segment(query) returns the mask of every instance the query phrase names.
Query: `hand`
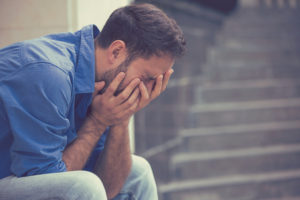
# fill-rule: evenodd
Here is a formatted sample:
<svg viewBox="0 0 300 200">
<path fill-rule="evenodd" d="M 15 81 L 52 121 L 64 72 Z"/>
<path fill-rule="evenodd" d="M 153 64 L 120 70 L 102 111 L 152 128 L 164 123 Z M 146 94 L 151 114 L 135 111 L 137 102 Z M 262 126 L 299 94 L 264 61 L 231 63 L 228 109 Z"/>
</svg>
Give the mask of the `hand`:
<svg viewBox="0 0 300 200">
<path fill-rule="evenodd" d="M 121 93 L 116 96 L 114 94 L 120 84 L 125 77 L 125 73 L 121 72 L 115 78 L 103 94 L 98 94 L 100 90 L 105 86 L 100 82 L 95 84 L 95 91 L 93 95 L 93 100 L 90 109 L 89 117 L 90 117 L 102 125 L 107 126 L 115 125 L 123 123 L 128 120 L 135 111 L 139 104 L 139 96 L 140 90 L 138 86 L 141 81 L 137 78 L 132 80 L 129 84 Z"/>
<path fill-rule="evenodd" d="M 151 101 L 158 97 L 166 88 L 171 75 L 174 71 L 173 69 L 169 69 L 164 75 L 160 75 L 157 77 L 155 82 L 154 81 L 150 82 L 146 87 L 144 83 L 142 81 L 139 85 L 139 87 L 141 94 L 141 96 L 140 101 L 138 107 L 136 111 L 137 111 L 143 108 L 148 105 Z M 155 86 L 154 87 L 154 82 L 155 84 Z"/>
</svg>

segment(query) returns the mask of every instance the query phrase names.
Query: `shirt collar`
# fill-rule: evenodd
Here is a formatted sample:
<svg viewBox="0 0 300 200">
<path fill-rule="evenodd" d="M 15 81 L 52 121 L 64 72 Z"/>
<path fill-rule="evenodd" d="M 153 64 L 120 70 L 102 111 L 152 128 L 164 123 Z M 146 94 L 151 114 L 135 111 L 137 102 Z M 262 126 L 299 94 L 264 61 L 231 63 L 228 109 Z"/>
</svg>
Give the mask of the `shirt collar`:
<svg viewBox="0 0 300 200">
<path fill-rule="evenodd" d="M 80 31 L 80 40 L 79 55 L 77 65 L 75 69 L 75 92 L 76 94 L 81 93 L 91 93 L 94 91 L 95 75 L 95 58 L 94 39 L 99 33 L 99 32 L 98 28 L 94 25 L 90 25 L 83 27 Z"/>
</svg>

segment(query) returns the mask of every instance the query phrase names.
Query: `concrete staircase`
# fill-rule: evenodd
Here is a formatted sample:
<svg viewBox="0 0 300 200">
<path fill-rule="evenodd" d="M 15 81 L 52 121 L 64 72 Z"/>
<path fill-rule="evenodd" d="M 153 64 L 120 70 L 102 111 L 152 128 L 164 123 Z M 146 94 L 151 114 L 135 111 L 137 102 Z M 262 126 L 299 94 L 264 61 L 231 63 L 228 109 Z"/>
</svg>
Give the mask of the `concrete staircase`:
<svg viewBox="0 0 300 200">
<path fill-rule="evenodd" d="M 160 185 L 159 190 L 163 200 L 300 200 L 300 19 L 300 1 L 277 1 L 257 1 L 258 5 L 246 4 L 251 7 L 240 7 L 232 16 L 228 18 L 218 36 L 216 44 L 210 49 L 204 73 L 205 81 L 201 86 L 194 89 L 194 104 L 189 106 L 187 115 L 184 122 L 185 126 L 178 135 L 181 140 L 179 151 L 171 156 L 170 169 L 173 178 L 169 183 Z"/>
</svg>

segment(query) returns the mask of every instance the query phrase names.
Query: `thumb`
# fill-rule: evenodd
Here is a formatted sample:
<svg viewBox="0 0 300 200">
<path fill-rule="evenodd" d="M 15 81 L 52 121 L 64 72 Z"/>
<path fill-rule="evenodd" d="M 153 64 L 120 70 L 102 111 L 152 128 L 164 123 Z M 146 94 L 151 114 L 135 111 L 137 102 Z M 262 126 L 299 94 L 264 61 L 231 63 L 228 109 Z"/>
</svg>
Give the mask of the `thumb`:
<svg viewBox="0 0 300 200">
<path fill-rule="evenodd" d="M 105 82 L 103 81 L 99 81 L 101 82 L 95 82 L 94 92 L 93 93 L 93 97 L 97 95 L 104 87 L 105 86 Z"/>
</svg>

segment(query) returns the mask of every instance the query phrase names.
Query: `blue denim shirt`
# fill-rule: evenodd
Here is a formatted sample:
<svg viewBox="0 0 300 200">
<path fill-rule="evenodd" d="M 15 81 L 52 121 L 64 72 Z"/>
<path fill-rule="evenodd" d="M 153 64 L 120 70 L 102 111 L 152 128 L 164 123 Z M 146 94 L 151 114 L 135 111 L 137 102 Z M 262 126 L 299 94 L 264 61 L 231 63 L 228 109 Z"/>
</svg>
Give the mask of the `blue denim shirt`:
<svg viewBox="0 0 300 200">
<path fill-rule="evenodd" d="M 77 132 L 86 116 L 87 109 L 91 102 L 94 89 L 95 73 L 94 38 L 99 32 L 96 26 L 90 25 L 74 33 L 66 33 L 54 34 L 35 39 L 13 44 L 0 50 L 0 179 L 10 175 L 25 176 L 66 171 L 66 166 L 62 159 L 62 154 L 66 146 L 74 140 L 77 136 Z M 104 143 L 107 132 L 105 133 L 98 143 L 87 164 L 86 169 L 91 170 L 98 152 L 104 148 Z"/>
</svg>

